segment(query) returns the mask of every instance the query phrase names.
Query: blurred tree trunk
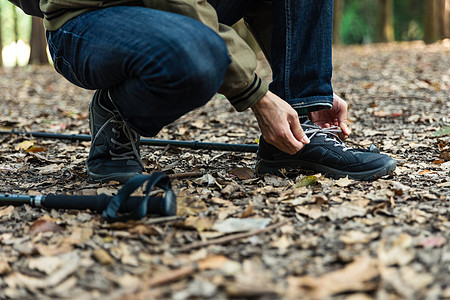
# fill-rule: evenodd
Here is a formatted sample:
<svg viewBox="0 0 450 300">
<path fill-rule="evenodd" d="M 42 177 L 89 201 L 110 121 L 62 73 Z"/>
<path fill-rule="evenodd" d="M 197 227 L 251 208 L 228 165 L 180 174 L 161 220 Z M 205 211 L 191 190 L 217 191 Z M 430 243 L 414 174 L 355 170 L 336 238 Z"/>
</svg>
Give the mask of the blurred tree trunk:
<svg viewBox="0 0 450 300">
<path fill-rule="evenodd" d="M 12 8 L 13 30 L 13 40 L 17 45 L 18 39 L 18 24 L 16 7 L 15 6 L 11 6 Z M 14 66 L 18 65 L 18 58 L 16 53 L 14 64 Z"/>
<path fill-rule="evenodd" d="M 333 44 L 337 45 L 341 45 L 342 43 L 340 28 L 344 12 L 345 0 L 334 0 L 333 15 Z"/>
<path fill-rule="evenodd" d="M 442 0 L 440 3 L 439 12 L 440 10 L 440 20 L 439 18 L 440 24 L 440 34 L 441 38 L 450 38 L 450 0 Z"/>
<path fill-rule="evenodd" d="M 30 46 L 31 50 L 29 64 L 48 64 L 48 60 L 46 48 L 47 46 L 45 36 L 45 31 L 43 25 L 42 19 L 36 17 L 32 17 L 32 26 L 31 31 Z"/>
<path fill-rule="evenodd" d="M 439 13 L 439 9 L 441 0 L 426 0 L 425 9 L 424 33 L 424 43 L 431 43 L 435 42 L 440 39 Z"/>
<path fill-rule="evenodd" d="M 395 41 L 394 28 L 394 11 L 393 0 L 378 0 L 378 8 L 377 41 L 380 42 L 391 42 Z"/>
<path fill-rule="evenodd" d="M 2 23 L 1 10 L 1 6 L 0 9 L 0 67 L 3 66 L 2 53 L 3 48 L 2 37 Z"/>
</svg>

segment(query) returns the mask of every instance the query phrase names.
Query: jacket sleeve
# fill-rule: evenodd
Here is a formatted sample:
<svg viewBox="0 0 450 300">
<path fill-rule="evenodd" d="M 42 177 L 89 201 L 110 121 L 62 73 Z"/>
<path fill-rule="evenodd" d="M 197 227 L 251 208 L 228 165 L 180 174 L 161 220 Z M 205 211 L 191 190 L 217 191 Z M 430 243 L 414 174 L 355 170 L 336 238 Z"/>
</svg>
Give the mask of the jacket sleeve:
<svg viewBox="0 0 450 300">
<path fill-rule="evenodd" d="M 145 6 L 156 9 L 184 15 L 197 20 L 208 26 L 220 35 L 226 43 L 230 57 L 232 61 L 227 70 L 225 76 L 224 81 L 218 92 L 224 94 L 237 111 L 243 111 L 250 107 L 257 102 L 267 93 L 268 87 L 255 73 L 256 65 L 257 61 L 254 53 L 244 40 L 230 27 L 218 22 L 217 14 L 214 8 L 205 0 L 143 0 Z"/>
</svg>

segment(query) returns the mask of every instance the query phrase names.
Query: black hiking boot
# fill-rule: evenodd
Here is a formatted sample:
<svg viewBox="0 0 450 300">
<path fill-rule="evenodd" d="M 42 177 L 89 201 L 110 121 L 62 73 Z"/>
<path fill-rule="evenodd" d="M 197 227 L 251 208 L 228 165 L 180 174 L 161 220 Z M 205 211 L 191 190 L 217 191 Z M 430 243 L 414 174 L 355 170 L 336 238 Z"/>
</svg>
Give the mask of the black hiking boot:
<svg viewBox="0 0 450 300">
<path fill-rule="evenodd" d="M 299 152 L 294 155 L 290 155 L 281 151 L 277 148 L 265 141 L 261 135 L 257 157 L 256 170 L 258 174 L 263 174 L 267 173 L 276 174 L 280 174 L 280 169 L 290 170 L 297 169 L 312 170 L 336 179 L 347 176 L 352 179 L 359 180 L 373 180 L 389 174 L 392 174 L 396 166 L 396 161 L 387 155 L 379 153 L 377 149 L 374 150 L 356 149 L 346 146 L 339 138 L 336 133 L 341 132 L 338 127 L 323 129 L 309 120 L 301 125 L 305 133 L 309 138 L 311 142 L 303 147 Z"/>
<path fill-rule="evenodd" d="M 113 107 L 111 101 L 109 106 L 104 102 L 110 101 L 107 95 L 107 91 L 101 90 L 97 90 L 94 95 L 90 107 L 89 116 L 91 136 L 91 146 L 89 155 L 86 163 L 87 169 L 87 173 L 90 179 L 97 182 L 106 182 L 111 180 L 115 180 L 124 183 L 130 178 L 134 176 L 142 173 L 145 169 L 140 157 L 139 150 L 140 136 L 124 122 L 117 111 L 108 107 Z"/>
</svg>

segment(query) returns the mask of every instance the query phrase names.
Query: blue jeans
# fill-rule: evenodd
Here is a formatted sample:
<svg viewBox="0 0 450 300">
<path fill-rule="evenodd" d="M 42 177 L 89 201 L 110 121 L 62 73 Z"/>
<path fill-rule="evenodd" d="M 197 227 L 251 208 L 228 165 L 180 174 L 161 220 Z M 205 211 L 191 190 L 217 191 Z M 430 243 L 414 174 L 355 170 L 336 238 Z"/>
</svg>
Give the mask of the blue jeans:
<svg viewBox="0 0 450 300">
<path fill-rule="evenodd" d="M 115 105 L 126 122 L 141 135 L 154 136 L 166 125 L 188 112 L 203 105 L 210 100 L 222 83 L 226 69 L 230 62 L 225 43 L 215 32 L 195 20 L 182 16 L 142 7 L 112 7 L 85 13 L 68 22 L 57 31 L 47 32 L 47 39 L 56 70 L 72 83 L 87 89 L 108 89 Z M 271 63 L 274 79 L 270 86 L 271 91 L 287 101 L 294 107 L 332 106 L 331 70 L 331 44 L 332 0 L 278 0 L 273 2 L 273 32 L 271 44 Z M 216 9 L 221 22 L 230 25 L 254 10 L 262 0 L 209 0 Z"/>
</svg>

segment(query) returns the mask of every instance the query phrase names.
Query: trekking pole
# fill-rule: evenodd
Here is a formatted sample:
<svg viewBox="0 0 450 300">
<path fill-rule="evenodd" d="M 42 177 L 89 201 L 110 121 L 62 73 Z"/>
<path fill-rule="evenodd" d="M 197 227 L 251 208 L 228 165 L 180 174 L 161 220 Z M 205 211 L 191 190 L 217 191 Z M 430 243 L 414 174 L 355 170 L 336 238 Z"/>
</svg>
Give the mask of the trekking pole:
<svg viewBox="0 0 450 300">
<path fill-rule="evenodd" d="M 67 209 L 84 210 L 89 209 L 95 212 L 100 212 L 107 221 L 111 222 L 132 219 L 139 219 L 143 217 L 148 213 L 163 216 L 172 216 L 176 215 L 177 209 L 176 197 L 170 186 L 170 182 L 166 174 L 160 172 L 156 172 L 149 175 L 138 175 L 130 179 L 115 196 L 109 196 L 105 194 L 96 195 L 58 195 L 54 194 L 40 195 L 0 194 L 0 206 L 10 205 L 19 206 L 27 204 L 33 207 L 39 207 L 47 209 Z M 130 197 L 130 194 L 147 181 L 146 196 L 142 197 Z M 164 197 L 150 197 L 150 190 L 155 186 L 165 189 L 165 193 Z"/>
<path fill-rule="evenodd" d="M 234 144 L 210 142 L 188 141 L 180 141 L 156 139 L 151 139 L 141 138 L 140 140 L 141 144 L 145 145 L 156 146 L 166 146 L 168 145 L 176 147 L 184 148 L 188 148 L 196 150 L 202 149 L 211 150 L 223 151 L 246 152 L 256 153 L 258 149 L 258 145 L 248 144 Z M 29 132 L 7 131 L 0 131 L 0 134 L 12 134 L 29 136 L 38 138 L 59 139 L 64 139 L 74 141 L 91 141 L 91 135 L 75 134 L 64 134 L 41 132 Z"/>
</svg>

